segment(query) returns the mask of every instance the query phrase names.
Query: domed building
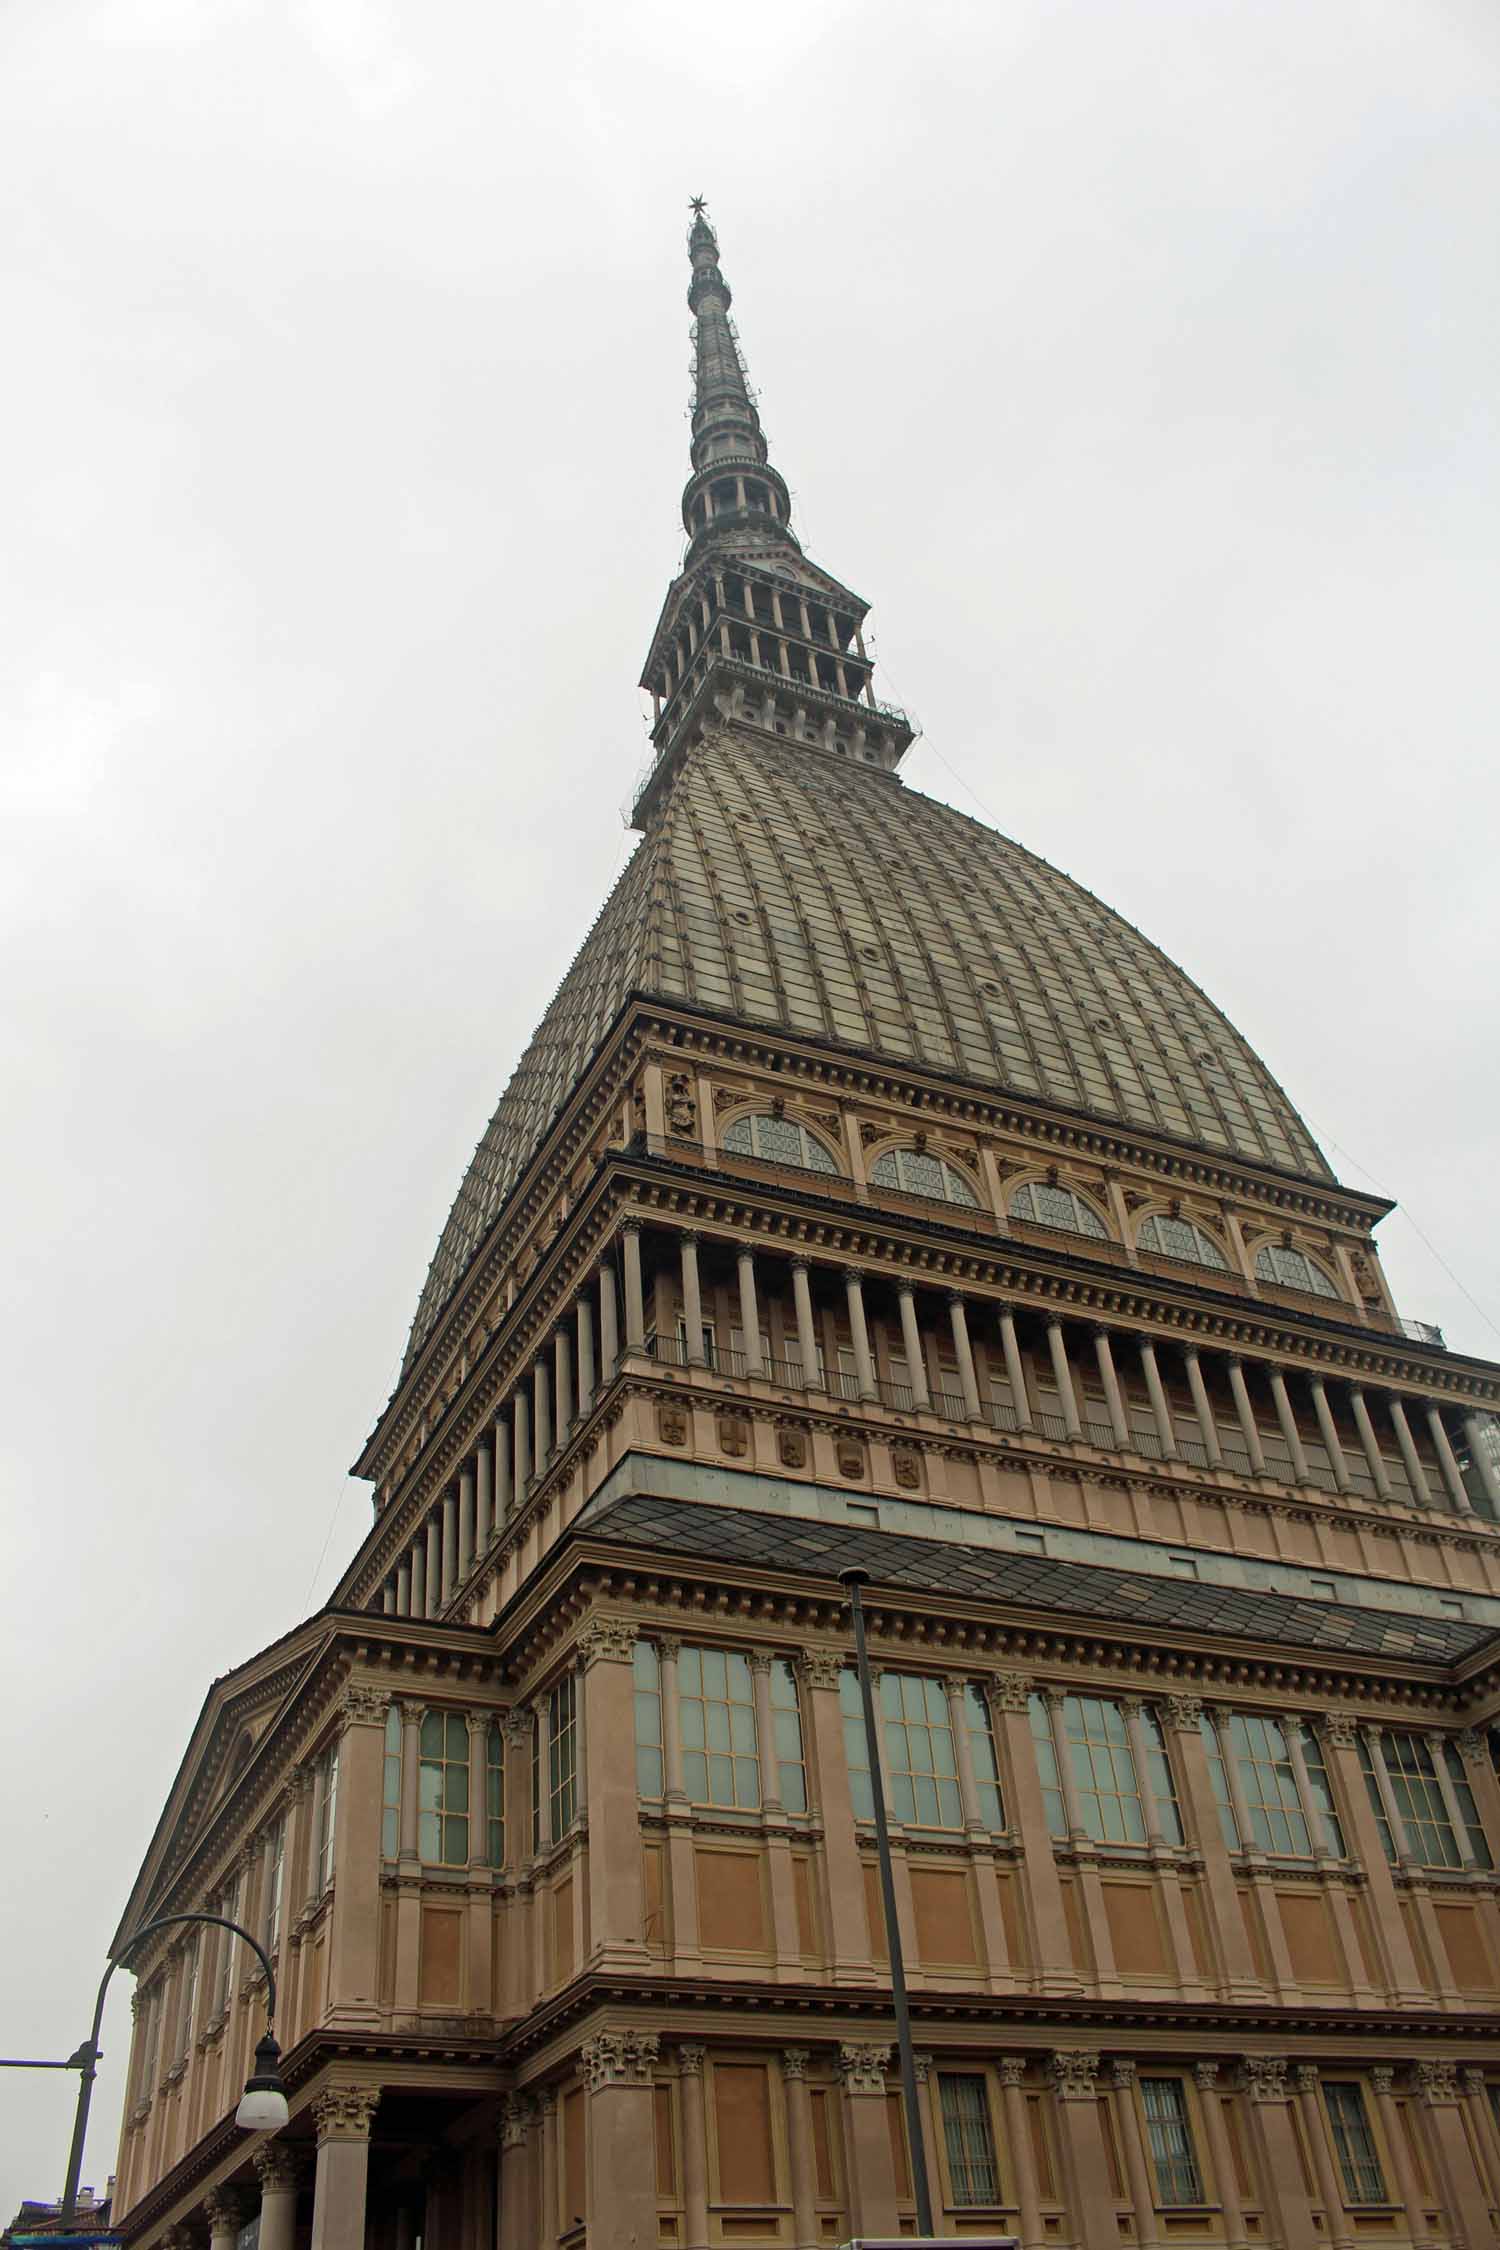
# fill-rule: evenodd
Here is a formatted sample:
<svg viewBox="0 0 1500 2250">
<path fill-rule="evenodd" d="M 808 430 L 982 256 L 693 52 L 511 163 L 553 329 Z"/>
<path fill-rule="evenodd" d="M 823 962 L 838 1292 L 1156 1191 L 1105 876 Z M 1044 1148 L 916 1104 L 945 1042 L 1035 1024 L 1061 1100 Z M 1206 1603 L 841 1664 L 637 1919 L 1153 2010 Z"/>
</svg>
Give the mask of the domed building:
<svg viewBox="0 0 1500 2250">
<path fill-rule="evenodd" d="M 1490 1729 L 1500 1705 L 1499 1373 L 1396 1315 L 1372 1235 L 1388 1204 L 1338 1184 L 1286 1094 L 1209 998 L 1139 933 L 1040 858 L 902 784 L 911 721 L 873 696 L 861 598 L 804 554 L 748 389 L 713 231 L 700 208 L 688 237 L 698 357 L 683 559 L 649 643 L 653 755 L 634 802 L 641 841 L 499 1098 L 436 1246 L 398 1382 L 356 1461 L 374 1517 L 329 1606 L 212 1687 L 120 1926 L 207 1910 L 251 1929 L 272 1956 L 291 2121 L 269 2137 L 232 2123 L 270 1995 L 249 1951 L 216 1926 L 177 1924 L 142 1948 L 114 2222 L 130 2245 L 402 2250 L 793 2250 L 919 2232 L 1016 2237 L 1025 2250 L 1488 2245 L 1500 2210 L 1500 1807 Z M 862 1577 L 876 1713 L 865 1727 L 846 1574 Z M 902 2092 L 890 1927 L 903 1962 L 915 2055 Z M 874 1816 L 889 1810 L 888 1918 Z"/>
</svg>

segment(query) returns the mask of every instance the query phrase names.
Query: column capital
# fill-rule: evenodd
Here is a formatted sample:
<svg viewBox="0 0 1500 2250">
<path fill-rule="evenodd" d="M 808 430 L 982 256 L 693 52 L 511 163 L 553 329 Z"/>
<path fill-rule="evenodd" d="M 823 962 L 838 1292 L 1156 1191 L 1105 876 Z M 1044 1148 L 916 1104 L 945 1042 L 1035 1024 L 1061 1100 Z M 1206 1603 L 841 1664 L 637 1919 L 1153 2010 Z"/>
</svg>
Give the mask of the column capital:
<svg viewBox="0 0 1500 2250">
<path fill-rule="evenodd" d="M 1060 2099 L 1093 2101 L 1096 2097 L 1096 2084 L 1100 2061 L 1099 2054 L 1090 2050 L 1053 2050 L 1048 2057 L 1049 2080 L 1053 2091 Z"/>
<path fill-rule="evenodd" d="M 932 2072 L 934 2059 L 930 2052 L 918 2051 L 913 2054 L 913 2068 L 915 2080 L 919 2086 L 929 2084 Z"/>
<path fill-rule="evenodd" d="M 748 1662 L 752 1673 L 762 1673 L 769 1675 L 775 1660 L 772 1652 L 756 1648 L 749 1653 Z"/>
<path fill-rule="evenodd" d="M 999 2076 L 1002 2087 L 1019 2087 L 1023 2084 L 1028 2064 L 1028 2058 L 1023 2055 L 1002 2055 L 998 2061 Z"/>
<path fill-rule="evenodd" d="M 204 2199 L 203 2208 L 211 2232 L 237 2231 L 245 2217 L 245 2205 L 241 2194 L 231 2187 L 220 2185 L 209 2190 Z"/>
<path fill-rule="evenodd" d="M 660 1660 L 674 1662 L 678 1661 L 683 1643 L 680 1635 L 669 1633 L 657 1633 L 653 1638 Z"/>
<path fill-rule="evenodd" d="M 791 2047 L 782 2050 L 782 2076 L 788 2081 L 802 2081 L 806 2079 L 812 2051 L 804 2047 Z"/>
<path fill-rule="evenodd" d="M 793 1273 L 809 1274 L 811 1267 L 811 1262 L 806 1255 L 799 1253 L 792 1256 L 789 1260 L 789 1266 Z"/>
<path fill-rule="evenodd" d="M 706 2046 L 701 2043 L 678 2043 L 675 2050 L 680 2072 L 688 2076 L 702 2076 L 706 2058 Z"/>
<path fill-rule="evenodd" d="M 1135 2086 L 1137 2078 L 1137 2062 L 1132 2058 L 1115 2057 L 1112 2062 L 1112 2072 L 1111 2083 L 1114 2090 L 1128 2092 Z"/>
<path fill-rule="evenodd" d="M 838 2053 L 837 2066 L 846 2091 L 851 2094 L 876 2094 L 884 2096 L 891 2049 L 889 2043 L 857 2042 L 841 2042 Z"/>
<path fill-rule="evenodd" d="M 1358 1748 L 1360 1721 L 1355 1715 L 1347 1712 L 1329 1712 L 1318 1715 L 1317 1727 L 1324 1741 L 1333 1749 L 1352 1750 Z"/>
<path fill-rule="evenodd" d="M 1385 2097 L 1393 2094 L 1396 2074 L 1394 2066 L 1377 2064 L 1371 2067 L 1370 2076 L 1373 2089 L 1378 2097 Z"/>
<path fill-rule="evenodd" d="M 1194 2063 L 1194 2080 L 1199 2090 L 1205 2094 L 1214 2092 L 1218 2088 L 1220 2065 L 1217 2060 L 1202 2059 Z"/>
<path fill-rule="evenodd" d="M 403 1725 L 420 1726 L 426 1710 L 425 1704 L 414 1700 L 403 1700 L 400 1706 Z"/>
<path fill-rule="evenodd" d="M 652 2067 L 659 2061 L 660 2039 L 658 2034 L 628 2027 L 621 2030 L 601 2033 L 584 2043 L 581 2052 L 582 2069 L 586 2087 L 591 2094 L 617 2085 L 641 2086 L 650 2084 Z"/>
<path fill-rule="evenodd" d="M 1455 2063 L 1445 2060 L 1422 2058 L 1411 2065 L 1413 2087 L 1427 2107 L 1432 2107 L 1457 2102 L 1459 2098 Z"/>
<path fill-rule="evenodd" d="M 797 1660 L 798 1669 L 809 1686 L 814 1689 L 838 1690 L 841 1673 L 846 1667 L 846 1659 L 842 1651 L 815 1649 L 803 1651 Z"/>
<path fill-rule="evenodd" d="M 1243 2058 L 1241 2065 L 1242 2084 L 1251 2101 L 1285 2101 L 1287 2097 L 1286 2076 L 1289 2062 L 1285 2056 L 1267 2055 L 1251 2055 Z"/>
<path fill-rule="evenodd" d="M 680 1243 L 696 1245 L 703 1239 L 701 1229 L 695 1226 L 674 1229 Z"/>
<path fill-rule="evenodd" d="M 963 1307 L 967 1300 L 964 1292 L 956 1287 L 949 1286 L 944 1292 L 945 1300 L 948 1305 Z"/>
<path fill-rule="evenodd" d="M 389 1690 L 367 1682 L 351 1681 L 346 1684 L 340 1705 L 343 1724 L 369 1724 L 384 1726 L 392 1698 Z"/>
<path fill-rule="evenodd" d="M 1317 2093 L 1320 2083 L 1320 2072 L 1317 2065 L 1306 2062 L 1299 2062 L 1294 2066 L 1293 2073 L 1295 2087 L 1298 2092 L 1313 2095 Z"/>
<path fill-rule="evenodd" d="M 1452 1738 L 1465 1765 L 1482 1769 L 1489 1761 L 1488 1748 L 1483 1734 L 1474 1728 L 1466 1728 Z"/>
<path fill-rule="evenodd" d="M 1162 1698 L 1159 1707 L 1165 1727 L 1174 1731 L 1197 1732 L 1205 1708 L 1203 1699 L 1193 1694 L 1172 1694 Z"/>
<path fill-rule="evenodd" d="M 288 2144 L 273 2140 L 266 2143 L 254 2152 L 252 2160 L 262 2195 L 295 2188 L 302 2168 L 296 2150 Z"/>
<path fill-rule="evenodd" d="M 868 1277 L 868 1269 L 863 1265 L 856 1262 L 842 1265 L 842 1270 L 846 1283 L 862 1284 Z"/>
<path fill-rule="evenodd" d="M 994 1704 L 1003 1711 L 1027 1712 L 1030 1697 L 1036 1690 L 1035 1683 L 1030 1676 L 1017 1671 L 999 1670 L 990 1676 L 990 1695 Z"/>
<path fill-rule="evenodd" d="M 500 2132 L 500 2144 L 502 2151 L 524 2149 L 534 2106 L 529 2098 L 523 2095 L 512 2094 L 505 2097 L 502 2109 Z"/>
<path fill-rule="evenodd" d="M 311 2107 L 319 2147 L 329 2140 L 368 2141 L 373 2118 L 381 2097 L 380 2088 L 367 2086 L 332 2086 L 314 2097 Z"/>
<path fill-rule="evenodd" d="M 596 1616 L 587 1621 L 579 1635 L 578 1648 L 585 1664 L 601 1661 L 632 1662 L 637 1635 L 636 1624 L 631 1618 Z"/>
<path fill-rule="evenodd" d="M 1116 1698 L 1117 1707 L 1125 1718 L 1140 1717 L 1146 1708 L 1145 1699 L 1138 1694 L 1128 1693 Z"/>
<path fill-rule="evenodd" d="M 1111 1324 L 1101 1320 L 1097 1320 L 1090 1323 L 1090 1333 L 1094 1339 L 1110 1344 L 1115 1331 Z"/>
<path fill-rule="evenodd" d="M 1464 2093 L 1468 2096 L 1480 2100 L 1486 2099 L 1489 2091 L 1483 2069 L 1476 2066 L 1466 2066 L 1461 2069 L 1459 2074 Z"/>
<path fill-rule="evenodd" d="M 625 1234 L 640 1235 L 643 1230 L 643 1222 L 640 1217 L 633 1215 L 624 1218 L 621 1222 L 620 1231 Z"/>
</svg>

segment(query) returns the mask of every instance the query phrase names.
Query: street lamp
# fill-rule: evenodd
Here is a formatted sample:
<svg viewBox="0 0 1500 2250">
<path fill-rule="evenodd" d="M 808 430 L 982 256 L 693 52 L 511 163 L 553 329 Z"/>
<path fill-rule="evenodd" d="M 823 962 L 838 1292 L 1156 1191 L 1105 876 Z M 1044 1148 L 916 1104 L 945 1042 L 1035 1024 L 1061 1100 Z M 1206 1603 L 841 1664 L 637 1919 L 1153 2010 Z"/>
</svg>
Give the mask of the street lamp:
<svg viewBox="0 0 1500 2250">
<path fill-rule="evenodd" d="M 243 1939 L 259 1958 L 267 1979 L 267 2027 L 255 2051 L 254 2066 L 236 2112 L 235 2124 L 249 2131 L 274 2131 L 288 2123 L 289 2110 L 280 2070 L 280 2050 L 272 2031 L 275 2009 L 275 1980 L 271 1961 L 261 1944 L 241 1925 L 219 1915 L 194 1912 L 157 1916 L 134 1932 L 110 1959 L 98 1990 L 90 2036 L 65 2063 L 36 2066 L 78 2069 L 80 2081 L 60 2222 L 64 2233 L 74 2224 L 92 2089 L 100 2054 L 99 2039 L 107 1987 L 115 1968 L 147 1937 L 166 1927 L 190 1923 L 218 1925 Z"/>
<path fill-rule="evenodd" d="M 837 1574 L 848 1594 L 855 1646 L 856 1665 L 866 1736 L 883 1912 L 891 1981 L 910 2168 L 917 2211 L 917 2235 L 932 2238 L 933 2218 L 925 2151 L 920 2126 L 912 2037 L 894 1887 L 873 1692 L 867 1649 L 860 1588 L 869 1581 L 869 1572 L 854 1566 Z"/>
</svg>

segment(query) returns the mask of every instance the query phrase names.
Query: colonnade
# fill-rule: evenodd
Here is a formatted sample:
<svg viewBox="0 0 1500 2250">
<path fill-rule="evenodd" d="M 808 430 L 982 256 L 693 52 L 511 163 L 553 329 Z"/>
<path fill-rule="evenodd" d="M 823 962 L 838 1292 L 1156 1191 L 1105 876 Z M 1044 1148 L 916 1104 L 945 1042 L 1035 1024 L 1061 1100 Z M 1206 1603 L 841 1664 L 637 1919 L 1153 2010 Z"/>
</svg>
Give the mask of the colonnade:
<svg viewBox="0 0 1500 2250">
<path fill-rule="evenodd" d="M 857 1265 L 830 1262 L 823 1271 L 840 1301 L 855 1373 L 835 1384 L 865 1402 L 991 1424 L 1001 1429 L 1263 1479 L 1403 1502 L 1371 1410 L 1378 1407 L 1394 1440 L 1413 1505 L 1475 1517 L 1441 1402 L 1203 1347 L 1187 1339 L 1173 1342 L 1191 1405 L 1192 1436 L 1173 1413 L 1158 1343 L 1149 1336 L 1027 1308 L 1022 1317 L 1043 1327 L 1050 1396 L 1031 1378 L 1014 1308 L 992 1299 L 945 1290 L 943 1322 L 959 1389 L 934 1393 L 915 1281 L 882 1275 L 881 1291 L 894 1296 L 905 1380 L 896 1384 L 879 1374 L 866 1292 L 870 1276 Z M 619 1234 L 619 1267 L 608 1254 L 543 1341 L 382 1587 L 382 1608 L 401 1616 L 439 1616 L 584 1418 L 624 1353 L 644 1353 L 649 1329 L 640 1222 L 627 1221 Z M 820 1344 L 813 1261 L 795 1252 L 787 1260 L 798 1364 L 769 1364 L 764 1342 L 761 1253 L 733 1243 L 741 1365 L 709 1352 L 698 1232 L 672 1229 L 669 1235 L 687 1364 L 756 1379 L 794 1380 L 810 1392 L 831 1386 Z M 1489 1507 L 1500 1520 L 1500 1474 L 1484 1440 L 1483 1416 L 1468 1415 L 1463 1435 Z M 1009 1397 L 982 1398 L 974 1323 L 999 1353 Z M 1146 1425 L 1131 1417 L 1123 1374 L 1134 1359 L 1150 1413 Z M 1213 1374 L 1223 1375 L 1233 1421 L 1221 1423 L 1209 1391 Z M 1091 1359 L 1106 1419 L 1096 1418 L 1080 1370 Z M 1309 1404 L 1323 1462 L 1309 1459 Z M 1430 1459 L 1420 1449 L 1414 1419 L 1431 1446 Z M 1304 1394 L 1300 1415 L 1290 1381 Z"/>
</svg>

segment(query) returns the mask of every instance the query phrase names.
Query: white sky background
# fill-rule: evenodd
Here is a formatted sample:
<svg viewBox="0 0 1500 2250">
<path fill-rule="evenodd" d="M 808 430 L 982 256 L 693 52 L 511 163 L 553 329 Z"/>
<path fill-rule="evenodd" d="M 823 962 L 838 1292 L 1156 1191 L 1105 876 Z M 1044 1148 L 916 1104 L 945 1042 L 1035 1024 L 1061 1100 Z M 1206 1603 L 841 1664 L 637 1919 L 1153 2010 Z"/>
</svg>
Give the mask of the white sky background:
<svg viewBox="0 0 1500 2250">
<path fill-rule="evenodd" d="M 206 1686 L 321 1600 L 369 1519 L 345 1470 L 388 1393 L 430 1252 L 493 1100 L 629 848 L 617 811 L 646 748 L 634 680 L 678 553 L 688 430 L 687 196 L 707 193 L 767 429 L 812 554 L 871 598 L 884 687 L 928 729 L 907 778 L 995 822 L 1094 888 L 1189 968 L 1265 1056 L 1351 1181 L 1408 1199 L 1380 1234 L 1402 1305 L 1468 1352 L 1500 1355 L 1500 1245 L 1495 1178 L 1497 432 L 1500 26 L 1486 0 L 990 0 L 988 5 L 423 5 L 354 0 L 13 0 L 0 14 L 0 366 L 4 1030 L 6 1670 L 0 1917 L 0 2049 L 61 2056 L 85 2034 L 97 1970 Z M 0 2213 L 61 2187 L 74 2080 L 7 2073 L 0 2121 Z M 111 2170 L 128 2025 L 112 2015 L 84 2178 Z"/>
</svg>

